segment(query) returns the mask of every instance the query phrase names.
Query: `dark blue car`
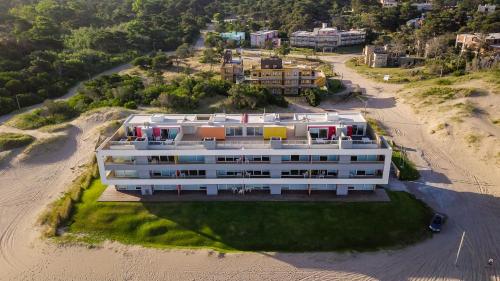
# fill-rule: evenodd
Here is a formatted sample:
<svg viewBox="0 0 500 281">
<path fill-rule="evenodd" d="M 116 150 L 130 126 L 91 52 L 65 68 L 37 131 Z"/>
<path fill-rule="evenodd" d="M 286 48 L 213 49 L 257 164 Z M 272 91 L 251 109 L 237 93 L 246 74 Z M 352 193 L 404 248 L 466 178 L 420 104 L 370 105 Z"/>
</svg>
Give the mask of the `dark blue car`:
<svg viewBox="0 0 500 281">
<path fill-rule="evenodd" d="M 446 216 L 446 215 L 439 213 L 435 213 L 432 218 L 430 223 L 429 228 L 432 232 L 440 232 L 443 224 L 445 223 L 447 217 Z"/>
</svg>

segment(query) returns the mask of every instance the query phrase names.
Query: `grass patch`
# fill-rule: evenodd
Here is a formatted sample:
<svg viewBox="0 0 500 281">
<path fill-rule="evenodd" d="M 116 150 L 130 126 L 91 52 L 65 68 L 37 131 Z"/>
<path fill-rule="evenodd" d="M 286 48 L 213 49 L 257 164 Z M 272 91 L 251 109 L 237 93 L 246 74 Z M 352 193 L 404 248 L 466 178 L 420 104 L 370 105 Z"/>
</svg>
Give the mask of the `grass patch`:
<svg viewBox="0 0 500 281">
<path fill-rule="evenodd" d="M 289 252 L 347 250 L 369 250 L 406 245 L 422 240 L 430 235 L 426 228 L 432 212 L 425 204 L 404 192 L 388 192 L 392 202 L 384 203 L 333 203 L 321 202 L 309 203 L 287 202 L 204 202 L 154 203 L 126 203 L 96 202 L 106 187 L 98 180 L 94 180 L 84 192 L 80 202 L 76 204 L 73 215 L 69 222 L 69 235 L 73 237 L 85 237 L 85 241 L 98 242 L 108 239 L 127 244 L 135 244 L 158 248 L 209 248 L 222 251 L 285 251 Z"/>
<path fill-rule="evenodd" d="M 417 92 L 414 96 L 420 100 L 421 100 L 423 105 L 432 105 L 438 103 L 443 103 L 447 101 L 452 100 L 456 98 L 464 98 L 474 96 L 479 92 L 475 89 L 469 88 L 462 88 L 440 87 L 431 87 L 421 91 Z"/>
<path fill-rule="evenodd" d="M 69 123 L 64 123 L 62 124 L 48 125 L 40 128 L 40 131 L 48 133 L 55 133 L 64 131 L 74 126 Z"/>
<path fill-rule="evenodd" d="M 465 142 L 471 146 L 475 146 L 477 145 L 481 142 L 482 138 L 483 137 L 477 134 L 469 134 L 465 136 Z"/>
<path fill-rule="evenodd" d="M 51 204 L 45 212 L 43 212 L 39 219 L 40 224 L 44 227 L 43 234 L 47 237 L 53 237 L 57 235 L 57 229 L 68 221 L 73 210 L 74 203 L 80 200 L 84 190 L 88 189 L 96 181 L 92 181 L 98 176 L 98 169 L 94 158 L 94 161 L 89 165 L 88 169 L 77 178 L 73 182 L 66 192 L 58 199 Z"/>
<path fill-rule="evenodd" d="M 26 146 L 33 142 L 35 138 L 29 135 L 24 134 L 12 133 L 0 133 L 0 151 L 9 150 Z"/>
<path fill-rule="evenodd" d="M 435 77 L 435 75 L 429 73 L 425 67 L 419 67 L 411 69 L 400 68 L 396 67 L 392 67 L 372 68 L 368 66 L 364 63 L 362 58 L 354 58 L 346 62 L 346 66 L 350 67 L 359 73 L 367 77 L 375 80 L 380 82 L 401 84 L 399 83 L 406 83 L 425 80 Z M 389 75 L 390 77 L 388 81 L 384 81 L 384 75 Z"/>
<path fill-rule="evenodd" d="M 71 108 L 67 102 L 63 101 L 58 101 L 46 100 L 41 108 L 36 109 L 22 114 L 17 115 L 8 122 L 9 125 L 19 129 L 27 130 L 30 129 L 37 129 L 44 126 L 58 124 L 69 120 L 73 118 L 78 116 L 79 113 L 73 108 Z"/>
<path fill-rule="evenodd" d="M 399 178 L 401 180 L 407 181 L 416 180 L 420 178 L 420 175 L 414 163 L 412 162 L 405 156 L 403 154 L 400 150 L 394 149 L 393 151 L 392 160 L 399 170 L 400 171 Z"/>
<path fill-rule="evenodd" d="M 388 134 L 387 133 L 380 123 L 380 122 L 375 119 L 371 118 L 367 118 L 367 121 L 372 130 L 378 135 L 380 136 L 384 136 Z"/>
</svg>

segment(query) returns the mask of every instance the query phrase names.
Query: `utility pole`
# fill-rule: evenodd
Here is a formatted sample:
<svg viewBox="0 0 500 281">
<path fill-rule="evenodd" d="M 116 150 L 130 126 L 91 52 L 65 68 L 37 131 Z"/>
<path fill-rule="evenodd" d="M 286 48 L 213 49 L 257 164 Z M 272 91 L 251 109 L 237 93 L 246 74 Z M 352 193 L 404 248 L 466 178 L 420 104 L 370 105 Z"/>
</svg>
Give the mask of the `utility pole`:
<svg viewBox="0 0 500 281">
<path fill-rule="evenodd" d="M 459 254 L 460 254 L 464 239 L 465 235 L 465 230 L 462 235 L 461 240 L 459 246 L 457 250 L 457 253 L 455 261 L 455 266 L 457 266 L 458 258 L 459 258 Z"/>
<path fill-rule="evenodd" d="M 18 107 L 19 110 L 21 110 L 21 108 L 20 103 L 18 98 L 18 94 L 15 95 Z"/>
</svg>

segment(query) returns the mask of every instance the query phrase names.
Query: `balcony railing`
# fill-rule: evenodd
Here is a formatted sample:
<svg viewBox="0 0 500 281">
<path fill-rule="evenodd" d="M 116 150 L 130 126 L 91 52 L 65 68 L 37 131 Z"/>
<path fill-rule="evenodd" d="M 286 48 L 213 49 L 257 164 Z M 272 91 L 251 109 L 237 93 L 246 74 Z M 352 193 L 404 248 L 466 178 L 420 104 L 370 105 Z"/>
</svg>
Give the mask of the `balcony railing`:
<svg viewBox="0 0 500 281">
<path fill-rule="evenodd" d="M 125 138 L 121 140 L 112 140 L 108 142 L 107 147 L 111 149 L 117 149 L 132 150 L 137 149 L 141 150 L 148 149 L 191 149 L 195 148 L 218 149 L 230 149 L 253 148 L 280 148 L 291 149 L 295 148 L 302 149 L 312 148 L 321 149 L 351 149 L 375 148 L 380 147 L 377 141 L 368 139 L 360 140 L 345 139 L 341 140 L 314 139 L 309 136 L 307 138 L 296 140 L 284 140 L 280 139 L 272 140 L 226 140 L 222 141 L 210 140 L 201 140 L 197 141 L 185 140 L 178 138 L 176 140 L 154 141 L 150 141 L 145 138 L 138 138 L 131 140 Z"/>
</svg>

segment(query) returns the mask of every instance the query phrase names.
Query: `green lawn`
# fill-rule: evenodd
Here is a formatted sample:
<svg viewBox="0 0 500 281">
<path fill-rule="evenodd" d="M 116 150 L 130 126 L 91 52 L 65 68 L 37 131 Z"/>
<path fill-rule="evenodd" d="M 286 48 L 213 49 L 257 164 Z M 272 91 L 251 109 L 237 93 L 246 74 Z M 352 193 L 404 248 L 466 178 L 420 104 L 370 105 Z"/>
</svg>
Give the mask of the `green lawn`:
<svg viewBox="0 0 500 281">
<path fill-rule="evenodd" d="M 13 149 L 25 146 L 33 142 L 34 141 L 34 137 L 30 136 L 31 135 L 12 133 L 0 133 L 0 151 Z"/>
<path fill-rule="evenodd" d="M 85 234 L 84 241 L 97 242 L 107 239 L 116 240 L 123 243 L 141 245 L 160 248 L 210 248 L 223 251 L 296 251 L 371 250 L 387 247 L 395 247 L 416 242 L 429 236 L 426 227 L 432 212 L 426 205 L 404 192 L 389 192 L 392 201 L 388 203 L 330 203 L 264 202 L 213 202 L 171 203 L 111 203 L 95 202 L 105 188 L 99 180 L 95 180 L 76 205 L 69 226 L 69 234 Z"/>
</svg>

